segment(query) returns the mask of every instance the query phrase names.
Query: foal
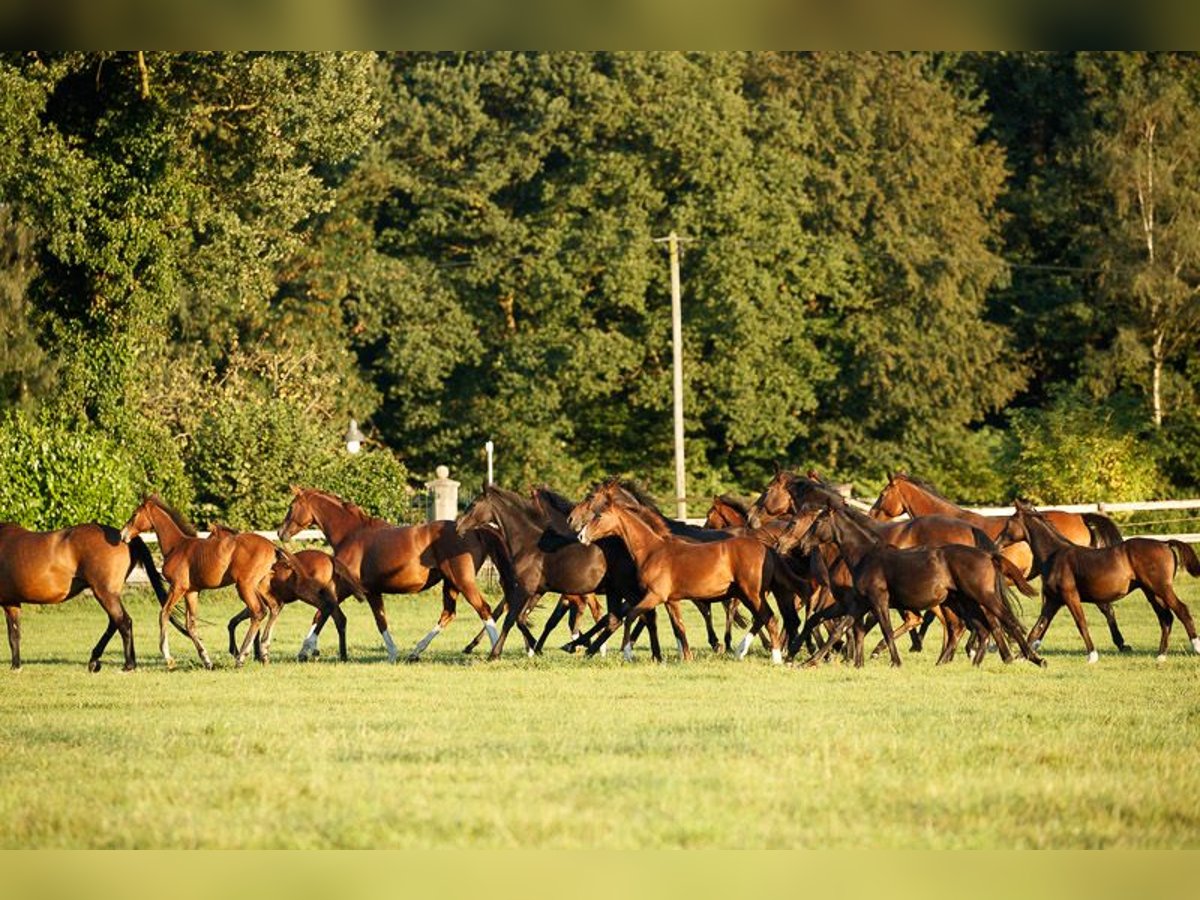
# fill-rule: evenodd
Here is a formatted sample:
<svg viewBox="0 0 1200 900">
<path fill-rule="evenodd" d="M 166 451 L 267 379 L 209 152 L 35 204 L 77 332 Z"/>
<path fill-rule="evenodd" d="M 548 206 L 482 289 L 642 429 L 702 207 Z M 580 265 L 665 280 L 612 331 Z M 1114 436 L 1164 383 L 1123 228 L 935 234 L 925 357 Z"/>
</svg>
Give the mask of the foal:
<svg viewBox="0 0 1200 900">
<path fill-rule="evenodd" d="M 1158 617 L 1161 632 L 1158 660 L 1165 660 L 1174 613 L 1182 621 L 1194 650 L 1200 654 L 1200 643 L 1191 614 L 1174 590 L 1173 579 L 1181 560 L 1191 576 L 1200 576 L 1200 559 L 1190 546 L 1177 540 L 1162 541 L 1146 538 L 1131 538 L 1114 547 L 1100 548 L 1081 547 L 1066 539 L 1043 513 L 1018 499 L 1015 512 L 1001 532 L 1001 541 L 1028 541 L 1042 577 L 1043 604 L 1038 620 L 1029 634 L 1030 643 L 1039 644 L 1055 615 L 1065 605 L 1071 613 L 1087 650 L 1089 663 L 1098 662 L 1098 657 L 1080 603 L 1109 604 L 1124 597 L 1139 588 Z"/>
</svg>

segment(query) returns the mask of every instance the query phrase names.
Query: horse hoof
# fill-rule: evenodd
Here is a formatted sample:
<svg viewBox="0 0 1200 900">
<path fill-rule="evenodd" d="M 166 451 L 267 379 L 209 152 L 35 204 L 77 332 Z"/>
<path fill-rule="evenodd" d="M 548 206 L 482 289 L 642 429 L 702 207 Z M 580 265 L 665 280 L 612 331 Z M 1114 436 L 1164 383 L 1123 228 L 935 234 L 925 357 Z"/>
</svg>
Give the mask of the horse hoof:
<svg viewBox="0 0 1200 900">
<path fill-rule="evenodd" d="M 95 673 L 101 670 L 101 661 L 98 659 L 90 659 L 87 667 L 89 672 Z"/>
<path fill-rule="evenodd" d="M 417 654 L 410 654 L 404 658 L 407 664 L 412 664 L 416 663 L 420 661 L 420 656 Z M 395 658 L 389 658 L 389 663 L 395 663 Z"/>
<path fill-rule="evenodd" d="M 124 665 L 122 669 L 123 672 L 132 672 L 136 670 L 136 663 L 129 663 Z"/>
<path fill-rule="evenodd" d="M 1044 659 L 1038 659 L 1037 663 L 1039 667 L 1044 669 L 1048 667 L 1048 661 Z"/>
<path fill-rule="evenodd" d="M 1088 664 L 1094 664 L 1099 662 L 1099 656 L 1098 652 L 1093 650 L 1088 653 L 1087 660 Z"/>
<path fill-rule="evenodd" d="M 174 658 L 168 658 L 165 662 L 165 666 L 168 671 L 172 671 L 176 668 L 176 664 Z"/>
<path fill-rule="evenodd" d="M 212 661 L 207 659 L 202 661 L 205 670 L 210 671 L 214 670 L 214 665 Z"/>
<path fill-rule="evenodd" d="M 244 667 L 245 659 L 241 657 L 237 657 L 235 660 L 235 669 L 240 669 Z"/>
<path fill-rule="evenodd" d="M 1161 663 L 1167 661 L 1167 654 L 1163 653 L 1156 656 L 1156 661 Z"/>
<path fill-rule="evenodd" d="M 321 652 L 318 648 L 314 648 L 311 652 L 311 659 L 315 661 L 320 659 Z"/>
<path fill-rule="evenodd" d="M 1129 654 L 1133 653 L 1133 649 L 1129 644 L 1125 644 L 1118 647 L 1120 654 Z"/>
</svg>

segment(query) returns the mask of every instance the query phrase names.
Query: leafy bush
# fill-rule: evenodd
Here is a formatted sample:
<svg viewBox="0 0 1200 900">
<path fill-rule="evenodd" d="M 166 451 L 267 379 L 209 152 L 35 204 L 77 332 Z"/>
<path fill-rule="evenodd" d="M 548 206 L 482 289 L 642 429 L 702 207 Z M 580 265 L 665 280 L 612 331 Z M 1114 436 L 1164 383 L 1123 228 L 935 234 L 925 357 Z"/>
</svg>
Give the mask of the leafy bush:
<svg viewBox="0 0 1200 900">
<path fill-rule="evenodd" d="M 1011 466 L 1013 484 L 1018 494 L 1036 503 L 1062 503 L 1100 501 L 1130 501 L 1152 499 L 1161 492 L 1161 478 L 1153 455 L 1132 429 L 1123 426 L 1114 410 L 1092 402 L 1080 395 L 1068 392 L 1058 398 L 1046 409 L 1013 411 L 1009 417 L 1017 447 Z"/>
<path fill-rule="evenodd" d="M 90 521 L 121 525 L 137 506 L 142 493 L 153 484 L 174 500 L 186 500 L 190 493 L 178 456 L 170 441 L 161 442 L 152 458 L 88 424 L 69 424 L 46 413 L 9 412 L 0 423 L 0 520 L 16 521 L 32 529 L 47 530 Z M 147 472 L 147 459 L 154 465 L 154 478 Z"/>
<path fill-rule="evenodd" d="M 381 449 L 350 455 L 342 448 L 305 484 L 332 492 L 361 506 L 373 515 L 398 523 L 421 522 L 425 520 L 425 509 L 413 507 L 414 495 L 408 484 L 408 470 L 389 450 Z"/>
</svg>

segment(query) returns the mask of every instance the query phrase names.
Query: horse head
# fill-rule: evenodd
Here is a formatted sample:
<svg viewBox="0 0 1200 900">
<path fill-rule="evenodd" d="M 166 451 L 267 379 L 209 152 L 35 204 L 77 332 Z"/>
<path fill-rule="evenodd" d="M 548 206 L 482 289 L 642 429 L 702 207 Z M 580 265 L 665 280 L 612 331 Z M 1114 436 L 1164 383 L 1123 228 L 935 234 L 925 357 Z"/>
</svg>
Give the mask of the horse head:
<svg viewBox="0 0 1200 900">
<path fill-rule="evenodd" d="M 785 470 L 778 470 L 763 492 L 752 504 L 747 515 L 747 524 L 752 528 L 759 528 L 766 521 L 780 517 L 795 509 L 790 486 L 795 477 Z"/>
<path fill-rule="evenodd" d="M 316 516 L 313 507 L 311 490 L 292 485 L 293 498 L 282 522 L 276 531 L 281 542 L 288 540 L 298 532 L 313 525 L 316 521 Z"/>
</svg>

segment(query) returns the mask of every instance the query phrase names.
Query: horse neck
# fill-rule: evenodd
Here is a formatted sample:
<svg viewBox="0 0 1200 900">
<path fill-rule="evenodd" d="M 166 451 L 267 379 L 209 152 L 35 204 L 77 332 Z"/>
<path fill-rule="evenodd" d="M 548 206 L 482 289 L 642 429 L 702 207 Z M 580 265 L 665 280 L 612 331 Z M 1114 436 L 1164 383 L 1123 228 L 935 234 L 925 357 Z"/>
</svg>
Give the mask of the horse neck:
<svg viewBox="0 0 1200 900">
<path fill-rule="evenodd" d="M 516 553 L 536 546 L 542 534 L 548 528 L 548 523 L 538 523 L 530 511 L 507 502 L 491 502 L 493 516 L 506 537 L 510 553 Z"/>
<path fill-rule="evenodd" d="M 727 526 L 741 526 L 747 524 L 747 519 L 741 512 L 734 507 L 723 502 L 719 502 L 716 504 L 719 514 Z"/>
<path fill-rule="evenodd" d="M 366 525 L 364 519 L 341 504 L 319 495 L 309 497 L 309 502 L 313 505 L 314 519 L 319 528 L 323 531 L 330 543 L 336 550 L 346 539 Z"/>
<path fill-rule="evenodd" d="M 613 531 L 624 543 L 635 561 L 640 564 L 652 550 L 662 545 L 665 539 L 635 513 L 616 506 L 616 525 Z"/>
<path fill-rule="evenodd" d="M 963 508 L 949 501 L 931 494 L 909 481 L 899 481 L 899 492 L 904 510 L 911 516 L 943 515 L 958 518 L 982 521 L 984 517 Z"/>
<path fill-rule="evenodd" d="M 848 517 L 833 512 L 831 523 L 835 539 L 842 554 L 851 565 L 855 565 L 878 543 L 869 534 Z"/>
<path fill-rule="evenodd" d="M 1023 515 L 1022 519 L 1025 529 L 1027 540 L 1034 555 L 1040 565 L 1065 546 L 1069 546 L 1070 542 L 1055 534 L 1050 525 L 1035 516 Z"/>
<path fill-rule="evenodd" d="M 190 537 L 181 529 L 172 516 L 159 506 L 152 502 L 147 505 L 148 513 L 157 536 L 159 545 L 164 556 L 169 555 Z"/>
</svg>

